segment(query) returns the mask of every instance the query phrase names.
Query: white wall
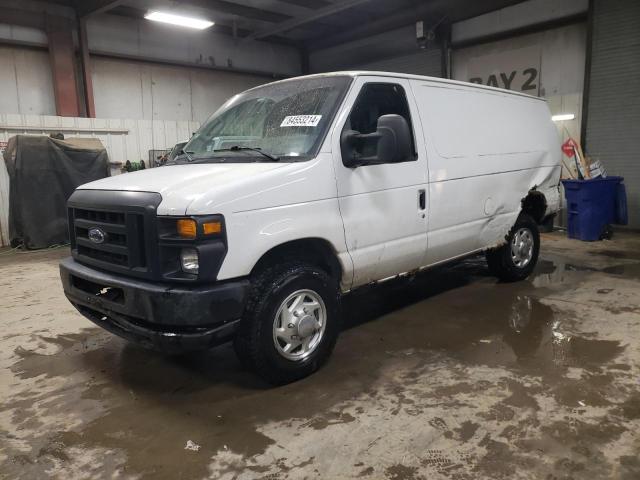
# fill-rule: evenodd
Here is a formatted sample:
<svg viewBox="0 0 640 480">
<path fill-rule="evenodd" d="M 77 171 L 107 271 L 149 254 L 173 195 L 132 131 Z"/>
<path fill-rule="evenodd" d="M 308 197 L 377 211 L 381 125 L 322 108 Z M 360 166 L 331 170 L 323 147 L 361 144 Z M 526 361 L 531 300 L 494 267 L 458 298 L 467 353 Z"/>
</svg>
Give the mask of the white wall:
<svg viewBox="0 0 640 480">
<path fill-rule="evenodd" d="M 102 58 L 93 56 L 92 61 L 92 75 L 96 116 L 100 118 L 122 118 L 156 120 L 203 121 L 231 96 L 244 90 L 271 81 L 265 77 L 182 67 L 176 67 L 115 59 Z"/>
<path fill-rule="evenodd" d="M 19 47 L 0 46 L 0 112 L 30 114 L 51 115 L 55 114 L 55 105 L 52 75 L 49 65 L 49 54 L 45 51 Z"/>
</svg>

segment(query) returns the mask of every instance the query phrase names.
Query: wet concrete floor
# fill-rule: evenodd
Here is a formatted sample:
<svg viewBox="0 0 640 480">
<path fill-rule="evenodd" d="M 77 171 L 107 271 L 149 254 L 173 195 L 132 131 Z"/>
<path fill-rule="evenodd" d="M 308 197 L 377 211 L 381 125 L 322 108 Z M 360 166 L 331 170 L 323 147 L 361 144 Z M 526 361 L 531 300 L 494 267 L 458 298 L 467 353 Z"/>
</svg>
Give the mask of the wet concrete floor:
<svg viewBox="0 0 640 480">
<path fill-rule="evenodd" d="M 350 295 L 344 303 L 345 329 L 327 366 L 312 377 L 285 387 L 271 388 L 241 368 L 229 346 L 184 357 L 170 358 L 140 349 L 96 328 L 64 300 L 57 275 L 57 262 L 67 254 L 65 250 L 0 254 L 0 478 L 138 478 L 143 479 L 254 478 L 477 479 L 639 479 L 640 469 L 640 235 L 620 234 L 612 241 L 589 243 L 566 240 L 561 233 L 544 234 L 541 260 L 532 279 L 516 284 L 501 284 L 488 275 L 482 257 Z"/>
</svg>

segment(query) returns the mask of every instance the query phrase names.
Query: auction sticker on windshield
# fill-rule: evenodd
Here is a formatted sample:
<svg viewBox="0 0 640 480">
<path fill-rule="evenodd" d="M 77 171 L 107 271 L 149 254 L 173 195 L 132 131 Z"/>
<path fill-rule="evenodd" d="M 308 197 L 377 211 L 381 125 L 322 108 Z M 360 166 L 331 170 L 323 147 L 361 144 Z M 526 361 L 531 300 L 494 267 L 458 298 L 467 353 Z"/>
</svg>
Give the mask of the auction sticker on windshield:
<svg viewBox="0 0 640 480">
<path fill-rule="evenodd" d="M 323 115 L 296 115 L 292 116 L 286 116 L 279 127 L 290 127 L 309 126 L 313 127 L 317 126 Z"/>
</svg>

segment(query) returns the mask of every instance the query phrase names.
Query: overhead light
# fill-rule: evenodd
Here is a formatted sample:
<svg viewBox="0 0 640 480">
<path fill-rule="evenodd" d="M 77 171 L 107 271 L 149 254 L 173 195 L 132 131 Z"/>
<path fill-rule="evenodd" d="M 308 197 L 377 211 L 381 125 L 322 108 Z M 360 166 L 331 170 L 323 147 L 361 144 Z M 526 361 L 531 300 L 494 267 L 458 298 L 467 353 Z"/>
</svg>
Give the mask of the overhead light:
<svg viewBox="0 0 640 480">
<path fill-rule="evenodd" d="M 145 18 L 149 20 L 197 29 L 202 30 L 211 27 L 214 23 L 214 22 L 202 19 L 178 15 L 163 12 L 153 11 L 146 14 Z"/>
<path fill-rule="evenodd" d="M 563 114 L 553 115 L 552 117 L 552 121 L 557 122 L 561 121 L 574 120 L 575 118 L 575 114 L 571 113 L 567 114 Z"/>
</svg>

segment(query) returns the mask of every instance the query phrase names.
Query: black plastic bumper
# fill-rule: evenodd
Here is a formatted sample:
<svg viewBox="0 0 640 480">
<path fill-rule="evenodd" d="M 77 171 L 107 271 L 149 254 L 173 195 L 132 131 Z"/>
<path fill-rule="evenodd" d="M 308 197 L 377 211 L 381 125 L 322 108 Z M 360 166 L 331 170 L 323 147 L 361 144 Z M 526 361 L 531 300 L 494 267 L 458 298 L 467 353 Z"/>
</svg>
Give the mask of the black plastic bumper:
<svg viewBox="0 0 640 480">
<path fill-rule="evenodd" d="M 145 347 L 172 353 L 179 353 L 205 349 L 229 340 L 234 334 L 243 311 L 249 285 L 247 279 L 190 287 L 168 285 L 137 280 L 96 270 L 80 264 L 70 257 L 60 262 L 60 272 L 65 294 L 72 304 L 87 318 L 106 330 Z"/>
</svg>

